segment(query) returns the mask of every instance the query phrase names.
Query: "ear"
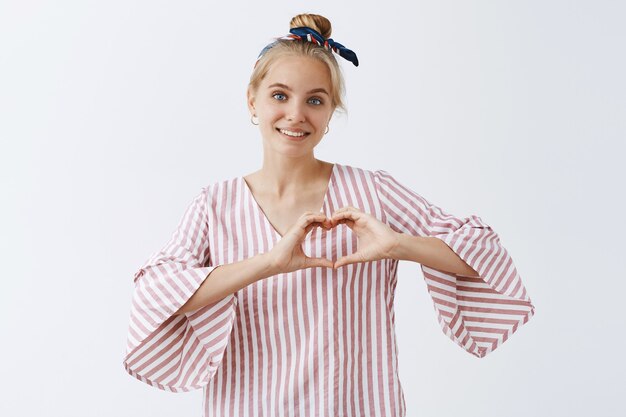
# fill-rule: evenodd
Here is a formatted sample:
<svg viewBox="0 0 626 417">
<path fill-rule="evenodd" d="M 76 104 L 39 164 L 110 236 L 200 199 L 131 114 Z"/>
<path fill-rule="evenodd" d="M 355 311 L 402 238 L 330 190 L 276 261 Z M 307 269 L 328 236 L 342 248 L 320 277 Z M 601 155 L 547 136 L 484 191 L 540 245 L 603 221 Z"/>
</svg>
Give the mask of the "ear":
<svg viewBox="0 0 626 417">
<path fill-rule="evenodd" d="M 253 91 L 252 91 L 250 87 L 248 87 L 247 92 L 247 102 L 249 110 L 252 115 L 256 114 L 255 103 L 256 98 Z"/>
</svg>

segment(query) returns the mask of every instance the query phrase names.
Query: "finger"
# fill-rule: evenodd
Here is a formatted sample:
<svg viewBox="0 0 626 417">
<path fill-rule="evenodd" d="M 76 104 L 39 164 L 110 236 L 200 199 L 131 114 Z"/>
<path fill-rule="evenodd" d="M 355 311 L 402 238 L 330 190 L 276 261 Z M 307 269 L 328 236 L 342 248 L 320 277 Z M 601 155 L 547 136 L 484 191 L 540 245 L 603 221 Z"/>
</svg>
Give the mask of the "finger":
<svg viewBox="0 0 626 417">
<path fill-rule="evenodd" d="M 342 219 L 335 222 L 335 226 L 337 225 L 344 224 L 350 228 L 351 229 L 355 228 L 354 227 L 354 221 L 349 219 Z"/>
<path fill-rule="evenodd" d="M 323 227 L 328 229 L 333 225 L 329 221 L 324 213 L 310 213 L 302 215 L 297 224 L 302 231 L 304 235 L 308 234 L 314 227 Z"/>
<path fill-rule="evenodd" d="M 312 223 L 318 223 L 323 224 L 326 219 L 327 219 L 325 214 L 321 213 L 308 213 L 310 214 L 305 214 L 301 216 L 298 223 L 299 225 L 302 229 L 306 229 L 307 226 Z"/>
<path fill-rule="evenodd" d="M 350 254 L 352 255 L 345 256 L 338 259 L 334 264 L 333 268 L 338 268 L 345 265 L 357 263 L 362 261 L 359 256 L 355 254 Z"/>
<path fill-rule="evenodd" d="M 331 221 L 335 224 L 344 219 L 352 220 L 356 221 L 360 219 L 363 213 L 358 211 L 348 210 L 338 213 L 334 213 L 331 218 Z"/>
<path fill-rule="evenodd" d="M 325 227 L 323 223 L 319 222 L 312 222 L 314 223 L 310 223 L 305 229 L 305 233 L 306 233 L 310 232 L 313 228 L 318 227 Z"/>
<path fill-rule="evenodd" d="M 354 227 L 355 222 L 351 220 L 346 219 L 341 221 L 343 223 L 341 224 L 345 224 L 351 229 L 355 228 Z"/>
<path fill-rule="evenodd" d="M 314 267 L 322 267 L 333 268 L 334 266 L 333 262 L 331 260 L 324 258 L 316 258 L 306 257 L 305 260 L 305 268 Z"/>
</svg>

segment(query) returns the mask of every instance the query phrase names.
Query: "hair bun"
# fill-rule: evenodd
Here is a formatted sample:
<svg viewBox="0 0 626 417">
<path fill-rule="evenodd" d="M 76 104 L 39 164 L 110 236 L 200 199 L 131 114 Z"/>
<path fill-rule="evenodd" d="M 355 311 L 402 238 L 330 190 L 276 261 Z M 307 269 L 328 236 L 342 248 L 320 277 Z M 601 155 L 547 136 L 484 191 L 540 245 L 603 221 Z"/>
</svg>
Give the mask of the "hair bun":
<svg viewBox="0 0 626 417">
<path fill-rule="evenodd" d="M 331 37 L 332 30 L 331 23 L 326 17 L 320 15 L 314 14 L 310 14 L 307 13 L 303 14 L 299 14 L 292 18 L 290 22 L 290 29 L 298 27 L 308 27 L 317 31 L 326 39 Z"/>
</svg>

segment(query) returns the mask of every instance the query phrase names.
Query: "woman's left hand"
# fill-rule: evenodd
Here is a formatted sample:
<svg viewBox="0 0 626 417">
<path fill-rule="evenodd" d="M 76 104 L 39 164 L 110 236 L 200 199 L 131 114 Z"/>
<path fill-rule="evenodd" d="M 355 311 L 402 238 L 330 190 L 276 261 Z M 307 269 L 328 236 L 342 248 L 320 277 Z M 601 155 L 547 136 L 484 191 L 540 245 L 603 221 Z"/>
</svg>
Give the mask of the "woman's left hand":
<svg viewBox="0 0 626 417">
<path fill-rule="evenodd" d="M 333 228 L 339 224 L 346 224 L 358 237 L 357 251 L 347 256 L 342 257 L 334 262 L 334 269 L 349 264 L 372 261 L 391 258 L 391 254 L 399 243 L 398 238 L 399 234 L 373 216 L 356 208 L 348 206 L 337 210 L 332 215 L 330 219 Z"/>
</svg>

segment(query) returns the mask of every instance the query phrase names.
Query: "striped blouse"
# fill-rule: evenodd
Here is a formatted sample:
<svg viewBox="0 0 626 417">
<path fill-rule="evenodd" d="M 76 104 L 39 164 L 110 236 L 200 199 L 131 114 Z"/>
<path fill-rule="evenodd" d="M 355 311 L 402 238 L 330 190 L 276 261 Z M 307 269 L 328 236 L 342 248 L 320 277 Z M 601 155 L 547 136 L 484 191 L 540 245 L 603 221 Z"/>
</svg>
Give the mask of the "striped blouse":
<svg viewBox="0 0 626 417">
<path fill-rule="evenodd" d="M 182 315 L 173 315 L 193 294 L 214 268 L 269 251 L 281 238 L 259 206 L 242 176 L 208 185 L 192 200 L 169 241 L 135 272 L 124 368 L 130 375 L 156 388 L 177 393 L 203 388 L 203 416 L 405 416 L 405 402 L 399 378 L 394 315 L 394 292 L 396 287 L 398 261 L 390 259 L 347 265 L 336 269 L 317 267 L 276 275 L 258 281 L 214 303 Z M 401 184 L 385 170 L 372 171 L 335 163 L 321 209 L 329 218 L 336 209 L 350 205 L 374 216 L 397 232 L 439 238 L 481 275 L 477 277 L 463 276 L 420 265 L 442 330 L 456 344 L 479 359 L 494 350 L 533 316 L 535 310 L 512 260 L 493 229 L 475 215 L 463 219 L 449 214 Z M 358 239 L 345 224 L 328 231 L 316 227 L 304 238 L 303 249 L 308 256 L 334 259 L 355 252 Z"/>
</svg>

